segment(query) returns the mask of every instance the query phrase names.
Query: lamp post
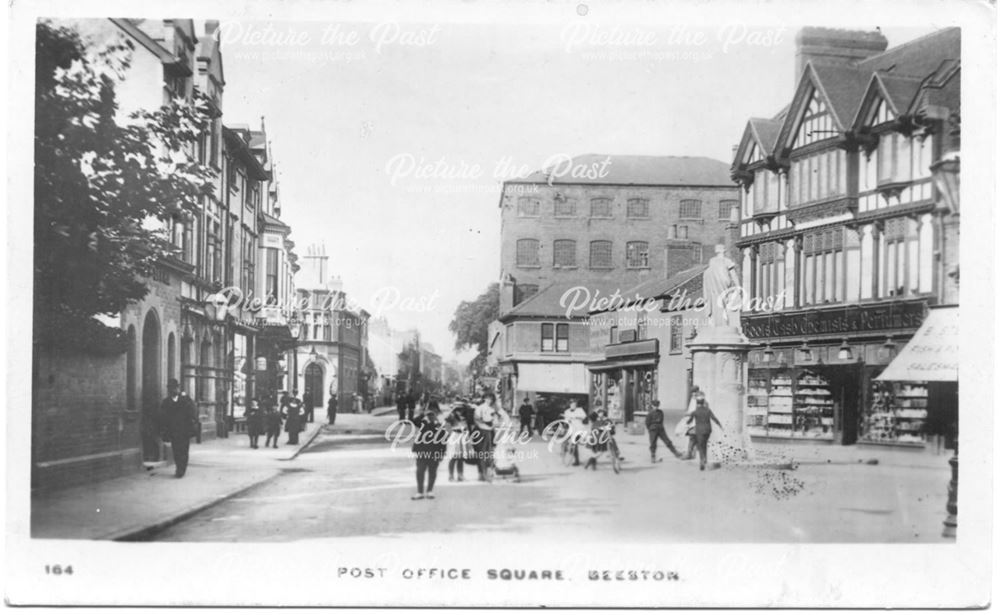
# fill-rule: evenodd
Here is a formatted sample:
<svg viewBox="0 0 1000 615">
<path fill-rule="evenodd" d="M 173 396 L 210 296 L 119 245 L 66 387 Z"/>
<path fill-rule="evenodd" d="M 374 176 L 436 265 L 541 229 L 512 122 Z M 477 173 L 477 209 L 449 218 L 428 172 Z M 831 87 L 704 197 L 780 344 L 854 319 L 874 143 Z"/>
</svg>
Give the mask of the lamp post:
<svg viewBox="0 0 1000 615">
<path fill-rule="evenodd" d="M 958 148 L 959 123 L 957 117 L 951 118 L 954 149 L 945 153 L 938 161 L 931 165 L 932 179 L 940 197 L 937 207 L 945 216 L 956 218 L 960 212 L 960 152 Z M 952 538 L 957 536 L 958 455 L 959 443 L 957 422 L 953 428 L 953 455 L 949 461 L 951 469 L 951 478 L 948 484 L 948 498 L 946 506 L 947 513 L 942 536 Z M 958 265 L 956 261 L 953 271 L 947 274 L 954 279 L 957 293 L 958 277 Z M 942 297 L 950 295 L 942 289 Z M 948 240 L 947 232 L 943 240 Z"/>
</svg>

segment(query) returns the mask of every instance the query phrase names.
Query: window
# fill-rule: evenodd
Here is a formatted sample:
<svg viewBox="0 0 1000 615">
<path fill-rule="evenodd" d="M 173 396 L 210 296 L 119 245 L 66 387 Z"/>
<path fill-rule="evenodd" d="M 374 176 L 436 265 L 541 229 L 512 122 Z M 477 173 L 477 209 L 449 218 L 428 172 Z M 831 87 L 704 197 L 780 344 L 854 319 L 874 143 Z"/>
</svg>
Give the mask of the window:
<svg viewBox="0 0 1000 615">
<path fill-rule="evenodd" d="M 911 138 L 894 132 L 884 134 L 879 138 L 878 149 L 878 184 L 906 182 L 912 179 L 913 146 Z M 920 149 L 918 144 L 917 151 L 919 156 Z"/>
<path fill-rule="evenodd" d="M 696 264 L 703 262 L 703 246 L 699 243 L 691 243 L 691 254 L 692 262 Z"/>
<path fill-rule="evenodd" d="M 674 234 L 676 239 L 688 239 L 688 225 L 674 225 Z"/>
<path fill-rule="evenodd" d="M 925 246 L 920 246 L 920 222 L 907 218 L 893 218 L 885 222 L 880 248 L 881 258 L 878 271 L 880 278 L 880 297 L 898 297 L 920 292 L 921 282 L 921 252 L 927 258 Z M 925 281 L 924 286 L 928 286 Z"/>
<path fill-rule="evenodd" d="M 609 343 L 614 344 L 618 342 L 618 326 L 610 326 Z"/>
<path fill-rule="evenodd" d="M 544 352 L 551 352 L 554 347 L 554 325 L 550 323 L 543 323 L 541 326 L 541 350 Z"/>
<path fill-rule="evenodd" d="M 767 299 L 774 299 L 785 291 L 786 274 L 784 246 L 780 242 L 759 244 L 757 258 L 754 264 L 756 268 L 756 288 L 752 289 L 752 296 Z"/>
<path fill-rule="evenodd" d="M 265 265 L 266 269 L 265 290 L 265 300 L 269 300 L 273 297 L 276 301 L 279 295 L 278 278 L 279 253 L 277 248 L 268 248 L 266 251 L 266 260 Z"/>
<path fill-rule="evenodd" d="M 242 255 L 243 261 L 243 274 L 242 287 L 246 293 L 254 291 L 254 271 L 255 267 L 254 258 L 254 237 L 244 228 L 243 243 L 243 251 Z"/>
<path fill-rule="evenodd" d="M 670 331 L 669 332 L 669 352 L 673 354 L 682 352 L 683 344 L 683 324 L 680 316 L 671 316 L 669 322 Z"/>
<path fill-rule="evenodd" d="M 646 339 L 647 335 L 647 326 L 646 315 L 641 312 L 637 314 L 636 331 L 636 339 L 637 341 Z"/>
<path fill-rule="evenodd" d="M 213 282 L 220 279 L 222 273 L 221 268 L 221 249 L 219 233 L 219 223 L 215 220 L 209 220 L 208 225 L 207 250 L 206 267 L 205 276 L 208 281 Z"/>
<path fill-rule="evenodd" d="M 803 237 L 803 259 L 804 269 L 802 294 L 803 304 L 819 304 L 843 301 L 844 265 L 843 255 L 844 241 L 844 228 L 839 228 L 807 234 Z"/>
<path fill-rule="evenodd" d="M 569 352 L 569 324 L 556 324 L 556 352 Z"/>
<path fill-rule="evenodd" d="M 593 218 L 608 218 L 612 217 L 612 202 L 610 198 L 599 198 L 591 199 L 590 206 L 591 210 L 589 215 Z"/>
<path fill-rule="evenodd" d="M 590 269 L 613 269 L 612 246 L 612 241 L 597 240 L 599 241 L 592 241 L 590 245 Z"/>
<path fill-rule="evenodd" d="M 719 204 L 719 210 L 718 217 L 720 221 L 726 221 L 730 220 L 734 209 L 738 208 L 738 201 L 734 200 L 722 200 Z"/>
<path fill-rule="evenodd" d="M 557 196 L 555 200 L 554 211 L 554 215 L 557 217 L 575 217 L 577 213 L 577 203 L 576 199 L 571 199 L 563 197 Z"/>
<path fill-rule="evenodd" d="M 627 268 L 649 268 L 649 251 L 647 242 L 636 241 L 634 242 L 628 242 L 626 246 L 626 264 Z"/>
<path fill-rule="evenodd" d="M 522 217 L 538 217 L 540 214 L 540 200 L 536 198 L 526 197 L 520 197 L 518 200 L 518 215 Z"/>
<path fill-rule="evenodd" d="M 553 245 L 553 264 L 557 267 L 576 267 L 576 242 L 573 240 L 556 240 Z"/>
<path fill-rule="evenodd" d="M 791 169 L 790 192 L 793 198 L 794 204 L 802 204 L 824 199 L 840 196 L 846 193 L 846 153 L 842 150 L 837 149 L 820 153 L 793 161 Z"/>
<path fill-rule="evenodd" d="M 627 201 L 627 218 L 649 218 L 649 203 L 648 199 L 638 198 L 634 198 Z"/>
<path fill-rule="evenodd" d="M 534 239 L 519 239 L 516 245 L 516 262 L 518 267 L 536 267 L 540 266 L 539 255 L 539 241 Z"/>
<path fill-rule="evenodd" d="M 702 215 L 701 210 L 702 204 L 700 200 L 689 200 L 681 200 L 680 205 L 679 217 L 682 219 L 701 219 Z"/>
</svg>

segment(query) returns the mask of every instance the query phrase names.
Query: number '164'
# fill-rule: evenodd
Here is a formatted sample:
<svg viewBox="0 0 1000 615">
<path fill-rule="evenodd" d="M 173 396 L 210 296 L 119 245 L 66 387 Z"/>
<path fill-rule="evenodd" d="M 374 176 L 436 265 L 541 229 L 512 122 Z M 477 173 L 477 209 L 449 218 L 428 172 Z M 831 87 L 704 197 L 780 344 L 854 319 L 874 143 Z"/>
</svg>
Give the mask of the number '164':
<svg viewBox="0 0 1000 615">
<path fill-rule="evenodd" d="M 67 575 L 73 575 L 73 567 L 70 565 L 64 567 L 60 565 L 46 565 L 45 570 L 46 574 L 59 576 L 64 574 Z"/>
</svg>

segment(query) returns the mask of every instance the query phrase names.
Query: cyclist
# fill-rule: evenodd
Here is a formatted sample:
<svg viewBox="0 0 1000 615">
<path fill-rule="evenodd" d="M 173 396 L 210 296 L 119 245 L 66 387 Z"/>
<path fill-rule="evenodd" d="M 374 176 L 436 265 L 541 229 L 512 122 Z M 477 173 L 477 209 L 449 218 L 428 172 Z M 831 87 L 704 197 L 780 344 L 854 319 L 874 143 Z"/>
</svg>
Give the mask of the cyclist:
<svg viewBox="0 0 1000 615">
<path fill-rule="evenodd" d="M 613 423 L 608 417 L 606 411 L 601 409 L 590 414 L 590 424 L 591 428 L 587 441 L 588 447 L 592 450 L 592 455 L 586 463 L 585 468 L 596 470 L 598 460 L 604 452 L 609 451 L 609 445 L 611 438 L 615 432 Z M 614 450 L 610 454 L 615 454 Z"/>
</svg>

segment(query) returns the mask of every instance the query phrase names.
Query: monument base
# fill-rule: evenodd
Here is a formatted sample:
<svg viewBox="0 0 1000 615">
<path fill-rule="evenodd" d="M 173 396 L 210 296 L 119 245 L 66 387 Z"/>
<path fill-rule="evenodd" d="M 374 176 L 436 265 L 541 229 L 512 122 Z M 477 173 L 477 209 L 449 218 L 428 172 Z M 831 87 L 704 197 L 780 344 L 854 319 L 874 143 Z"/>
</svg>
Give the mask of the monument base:
<svg viewBox="0 0 1000 615">
<path fill-rule="evenodd" d="M 693 383 L 701 389 L 709 406 L 723 427 L 714 426 L 708 445 L 709 464 L 735 465 L 752 462 L 754 458 L 751 440 L 745 431 L 743 413 L 746 376 L 746 359 L 749 349 L 753 347 L 735 326 L 710 326 L 698 331 L 697 336 L 688 346 L 692 354 L 693 368 Z"/>
</svg>

